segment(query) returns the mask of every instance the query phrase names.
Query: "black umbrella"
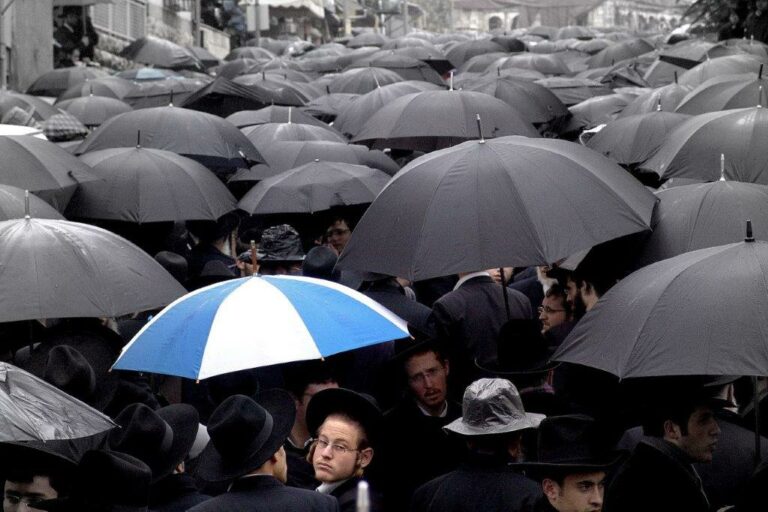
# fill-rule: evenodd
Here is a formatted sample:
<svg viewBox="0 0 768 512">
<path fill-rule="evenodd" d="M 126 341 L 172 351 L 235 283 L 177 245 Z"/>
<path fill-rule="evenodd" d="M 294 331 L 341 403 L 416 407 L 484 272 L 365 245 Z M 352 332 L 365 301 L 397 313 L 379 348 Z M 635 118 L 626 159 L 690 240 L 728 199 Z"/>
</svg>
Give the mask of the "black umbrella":
<svg viewBox="0 0 768 512">
<path fill-rule="evenodd" d="M 554 360 L 585 365 L 603 370 L 621 378 L 682 375 L 766 375 L 768 367 L 768 317 L 764 314 L 768 307 L 768 274 L 768 242 L 744 242 L 693 251 L 644 267 L 622 280 L 601 297 L 596 306 L 581 319 L 553 356 Z"/>
<path fill-rule="evenodd" d="M 300 66 L 300 71 L 307 73 L 331 73 L 340 71 L 344 66 L 340 65 L 338 61 L 339 56 L 329 56 L 321 58 L 311 58 L 313 59 L 306 58 L 297 60 Z"/>
<path fill-rule="evenodd" d="M 257 85 L 245 86 L 223 77 L 218 77 L 214 81 L 198 90 L 179 103 L 179 106 L 223 117 L 228 116 L 238 111 L 259 109 L 269 104 L 274 95 Z"/>
<path fill-rule="evenodd" d="M 648 67 L 644 73 L 643 78 L 651 87 L 659 87 L 678 82 L 678 77 L 685 72 L 685 68 L 674 65 L 658 59 Z"/>
<path fill-rule="evenodd" d="M 768 58 L 759 58 L 751 54 L 740 54 L 731 56 L 721 57 L 705 61 L 685 72 L 679 78 L 679 84 L 695 87 L 699 85 L 708 79 L 717 76 L 750 73 L 757 73 L 764 64 L 768 63 Z"/>
<path fill-rule="evenodd" d="M 27 90 L 27 94 L 39 96 L 46 96 L 57 97 L 69 88 L 83 83 L 90 79 L 94 79 L 106 77 L 107 73 L 98 68 L 76 66 L 56 69 L 45 73 L 37 78 Z"/>
<path fill-rule="evenodd" d="M 0 322 L 52 318 L 93 317 L 115 317 L 165 306 L 185 293 L 180 284 L 158 263 L 138 247 L 111 232 L 92 226 L 68 221 L 27 218 L 0 222 L 0 289 L 0 296 L 4 297 L 0 311 Z"/>
<path fill-rule="evenodd" d="M 762 79 L 762 65 L 759 73 L 733 76 L 727 75 L 714 77 L 707 80 L 693 90 L 681 100 L 677 108 L 677 112 L 692 115 L 723 110 L 752 107 L 757 105 L 768 106 L 768 80 Z"/>
<path fill-rule="evenodd" d="M 360 97 L 360 94 L 346 93 L 333 93 L 322 95 L 307 103 L 301 110 L 311 115 L 322 121 L 330 123 L 346 108 Z"/>
<path fill-rule="evenodd" d="M 115 76 L 109 76 L 89 80 L 71 87 L 59 95 L 57 99 L 57 103 L 65 100 L 88 96 L 92 94 L 95 96 L 107 97 L 121 100 L 135 88 L 135 84 L 122 78 Z"/>
<path fill-rule="evenodd" d="M 82 160 L 93 169 L 93 174 L 102 179 L 81 185 L 67 208 L 67 216 L 71 218 L 121 221 L 142 224 L 154 222 L 171 222 L 193 220 L 215 220 L 235 209 L 236 202 L 223 183 L 210 171 L 195 161 L 167 151 L 137 147 L 109 149 L 88 153 L 82 156 Z"/>
<path fill-rule="evenodd" d="M 554 262 L 578 251 L 620 236 L 649 229 L 655 197 L 618 165 L 587 148 L 561 140 L 505 137 L 499 139 L 472 141 L 423 156 L 407 165 L 379 195 L 358 224 L 339 261 L 340 267 L 405 277 L 416 280 L 502 266 L 527 266 Z"/>
<path fill-rule="evenodd" d="M 379 52 L 380 48 L 373 46 L 366 46 L 357 48 L 337 57 L 336 62 L 339 68 L 346 68 L 360 59 L 366 58 Z"/>
<path fill-rule="evenodd" d="M 203 71 L 205 68 L 198 58 L 189 50 L 168 40 L 152 36 L 146 36 L 133 41 L 120 52 L 119 56 L 133 61 L 161 68 L 176 70 L 186 69 Z"/>
<path fill-rule="evenodd" d="M 398 165 L 390 158 L 380 151 L 374 150 L 370 151 L 363 146 L 324 141 L 308 141 L 304 142 L 276 142 L 264 150 L 264 157 L 272 172 L 277 173 L 285 171 L 316 160 L 364 165 L 381 170 L 390 175 L 394 175 L 399 169 Z"/>
<path fill-rule="evenodd" d="M 439 74 L 429 65 L 415 58 L 404 55 L 398 55 L 391 51 L 385 51 L 358 60 L 351 64 L 349 69 L 372 67 L 387 69 L 393 71 L 399 75 L 405 80 L 411 80 L 428 82 L 439 85 L 444 85 L 444 82 Z"/>
<path fill-rule="evenodd" d="M 57 103 L 57 107 L 76 117 L 83 124 L 88 127 L 94 127 L 99 126 L 108 120 L 117 115 L 134 110 L 129 105 L 117 99 L 106 97 L 93 95 L 62 101 Z"/>
<path fill-rule="evenodd" d="M 198 90 L 206 85 L 207 82 L 195 79 L 177 78 L 170 78 L 157 81 L 143 82 L 136 85 L 135 89 L 127 94 L 122 100 L 136 109 L 140 109 L 164 106 L 171 104 L 179 104 Z"/>
<path fill-rule="evenodd" d="M 768 186 L 730 181 L 717 181 L 709 183 L 683 185 L 659 191 L 656 195 L 659 199 L 652 223 L 653 231 L 646 241 L 637 259 L 640 265 L 645 265 L 695 250 L 738 242 L 742 237 L 743 219 L 752 219 L 755 227 L 755 238 L 768 241 L 768 211 L 765 207 L 768 202 Z"/>
<path fill-rule="evenodd" d="M 63 149 L 50 142 L 27 136 L 1 136 L 0 141 L 0 153 L 3 157 L 0 161 L 0 183 L 17 187 L 33 192 L 60 211 L 63 211 L 79 183 L 96 179 L 91 173 L 89 167 Z"/>
<path fill-rule="evenodd" d="M 536 83 L 542 85 L 551 91 L 567 106 L 572 106 L 592 97 L 613 94 L 613 90 L 601 83 L 593 80 L 559 77 L 554 77 L 536 80 Z"/>
<path fill-rule="evenodd" d="M 619 114 L 619 118 L 640 114 L 650 113 L 660 109 L 665 112 L 674 112 L 680 102 L 691 90 L 689 87 L 674 83 L 658 88 L 657 88 L 640 95 L 636 98 Z"/>
<path fill-rule="evenodd" d="M 399 37 L 386 42 L 381 48 L 383 50 L 391 50 L 403 48 L 412 48 L 410 47 L 425 48 L 429 50 L 439 50 L 435 45 L 426 39 L 406 36 L 404 37 Z"/>
<path fill-rule="evenodd" d="M 225 119 L 237 127 L 240 128 L 268 123 L 286 123 L 305 124 L 330 128 L 326 124 L 294 107 L 274 105 L 257 110 L 247 110 L 234 113 Z"/>
<path fill-rule="evenodd" d="M 357 48 L 365 46 L 374 46 L 381 47 L 391 39 L 386 36 L 375 32 L 364 32 L 350 39 L 346 46 L 349 48 Z"/>
<path fill-rule="evenodd" d="M 459 43 L 446 52 L 446 57 L 455 67 L 459 67 L 473 57 L 484 54 L 499 52 L 507 53 L 505 47 L 488 39 L 480 39 L 478 40 L 471 40 Z"/>
<path fill-rule="evenodd" d="M 91 133 L 77 150 L 78 154 L 104 149 L 135 146 L 138 134 L 141 134 L 141 146 L 150 148 L 162 149 L 186 156 L 199 162 L 212 170 L 225 174 L 231 173 L 250 162 L 257 163 L 262 161 L 261 156 L 251 143 L 236 127 L 219 117 L 206 113 L 175 107 L 156 107 L 122 114 L 108 121 L 97 130 Z"/>
<path fill-rule="evenodd" d="M 259 60 L 248 58 L 239 58 L 226 62 L 214 70 L 216 75 L 216 76 L 231 79 L 242 74 L 245 74 L 259 64 L 268 61 L 267 59 L 259 59 Z"/>
<path fill-rule="evenodd" d="M 375 112 L 395 99 L 408 94 L 430 90 L 443 90 L 440 86 L 425 82 L 413 81 L 405 81 L 383 86 L 361 96 L 341 111 L 334 121 L 334 127 L 351 136 L 357 134 L 368 122 Z"/>
<path fill-rule="evenodd" d="M 207 69 L 221 64 L 221 60 L 205 48 L 197 46 L 188 46 L 187 48 L 203 65 L 203 67 Z"/>
<path fill-rule="evenodd" d="M 723 174 L 726 178 L 739 181 L 768 184 L 768 146 L 764 143 L 768 136 L 768 111 L 760 107 L 737 109 L 698 115 L 684 122 L 671 132 L 665 144 L 648 160 L 639 168 L 654 172 L 662 178 L 693 178 L 713 181 L 719 179 Z"/>
<path fill-rule="evenodd" d="M 477 55 L 471 58 L 459 66 L 457 70 L 459 74 L 476 72 L 477 73 L 486 71 L 492 63 L 496 62 L 500 59 L 509 56 L 509 52 L 504 51 L 495 52 Z"/>
<path fill-rule="evenodd" d="M 558 29 L 554 39 L 560 40 L 565 39 L 590 39 L 595 37 L 595 33 L 586 27 L 577 25 L 569 25 Z"/>
<path fill-rule="evenodd" d="M 406 47 L 393 50 L 391 51 L 396 55 L 403 55 L 417 59 L 427 64 L 441 76 L 444 75 L 454 68 L 453 64 L 450 63 L 441 51 L 435 51 L 422 47 Z"/>
<path fill-rule="evenodd" d="M 634 38 L 610 45 L 591 57 L 587 62 L 590 68 L 595 68 L 605 66 L 612 66 L 621 61 L 635 57 L 654 50 L 654 46 L 646 40 L 641 38 Z"/>
<path fill-rule="evenodd" d="M 486 136 L 493 137 L 512 135 L 539 136 L 531 123 L 526 120 L 512 107 L 498 99 L 483 93 L 451 90 L 447 91 L 429 91 L 407 95 L 396 99 L 376 112 L 352 141 L 366 143 L 379 149 L 390 148 L 431 151 L 448 147 L 467 140 L 480 138 L 476 119 L 479 115 L 483 120 Z"/>
<path fill-rule="evenodd" d="M 550 91 L 545 87 L 530 81 L 499 76 L 495 77 L 493 75 L 466 85 L 464 90 L 486 93 L 499 99 L 513 107 L 530 122 L 536 124 L 548 122 L 560 117 L 568 115 L 568 111 L 564 104 Z"/>
<path fill-rule="evenodd" d="M 176 71 L 168 69 L 149 67 L 143 67 L 139 68 L 136 68 L 124 70 L 116 73 L 115 76 L 128 80 L 138 82 L 164 80 L 170 78 L 183 78 L 183 75 Z"/>
<path fill-rule="evenodd" d="M 609 95 L 599 96 L 589 98 L 569 108 L 571 115 L 566 126 L 562 128 L 562 133 L 568 133 L 577 132 L 584 129 L 590 129 L 614 120 L 621 111 L 626 107 L 633 97 L 627 94 L 614 93 Z"/>
<path fill-rule="evenodd" d="M 589 140 L 586 146 L 612 159 L 620 164 L 629 165 L 640 163 L 651 157 L 666 140 L 672 130 L 690 117 L 690 116 L 668 112 L 659 111 L 649 113 L 623 117 L 607 123 L 603 129 Z"/>
<path fill-rule="evenodd" d="M 342 136 L 328 127 L 315 126 L 306 124 L 290 123 L 267 123 L 248 127 L 241 129 L 241 130 L 257 149 L 262 148 L 266 148 L 275 142 L 282 141 L 327 141 L 343 143 L 347 143 L 347 140 Z"/>
<path fill-rule="evenodd" d="M 688 69 L 692 68 L 705 60 L 709 57 L 718 57 L 725 56 L 725 52 L 718 55 L 711 55 L 710 53 L 717 45 L 714 43 L 697 38 L 682 41 L 661 50 L 659 58 L 663 61 Z M 734 48 L 731 54 L 742 53 Z"/>
<path fill-rule="evenodd" d="M 516 54 L 504 57 L 489 65 L 488 69 L 496 69 L 519 68 L 537 71 L 546 75 L 559 75 L 570 74 L 572 71 L 563 59 L 559 54 L 542 54 L 528 53 L 526 54 Z"/>
<path fill-rule="evenodd" d="M 257 89 L 265 98 L 268 103 L 273 103 L 288 106 L 300 106 L 305 104 L 312 99 L 320 95 L 322 93 L 312 84 L 301 82 L 296 82 L 286 78 L 282 75 L 270 74 L 263 72 L 237 76 L 233 80 L 234 83 Z"/>
<path fill-rule="evenodd" d="M 259 59 L 272 59 L 277 58 L 275 54 L 264 48 L 249 46 L 239 47 L 234 49 L 225 57 L 224 61 L 230 61 L 238 59 L 246 58 L 258 60 Z"/>
<path fill-rule="evenodd" d="M 28 214 L 35 218 L 64 220 L 64 218 L 57 210 L 41 199 L 25 190 L 15 187 L 7 185 L 0 185 L 0 221 L 4 221 L 12 219 L 19 219 Z"/>
<path fill-rule="evenodd" d="M 253 215 L 287 213 L 314 213 L 331 209 L 335 207 L 371 203 L 391 177 L 382 171 L 365 166 L 344 163 L 314 161 L 261 181 L 252 188 L 238 203 L 239 208 Z"/>
<path fill-rule="evenodd" d="M 374 67 L 365 67 L 347 70 L 335 77 L 328 86 L 331 93 L 341 93 L 364 94 L 373 90 L 378 87 L 406 80 L 393 70 Z"/>
</svg>

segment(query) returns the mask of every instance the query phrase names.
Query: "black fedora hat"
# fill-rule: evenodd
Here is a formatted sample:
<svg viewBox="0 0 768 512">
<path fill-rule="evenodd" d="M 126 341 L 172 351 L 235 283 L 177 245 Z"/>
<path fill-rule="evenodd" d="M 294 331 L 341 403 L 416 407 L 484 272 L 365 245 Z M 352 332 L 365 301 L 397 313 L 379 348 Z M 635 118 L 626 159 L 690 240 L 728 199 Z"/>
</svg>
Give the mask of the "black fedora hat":
<svg viewBox="0 0 768 512">
<path fill-rule="evenodd" d="M 15 470 L 22 470 L 26 473 L 34 475 L 41 475 L 56 476 L 58 480 L 65 479 L 65 483 L 69 484 L 74 471 L 77 467 L 77 462 L 66 454 L 65 443 L 58 441 L 41 442 L 37 441 L 0 442 L 0 460 L 5 461 L 0 467 L 0 478 L 5 479 Z"/>
<path fill-rule="evenodd" d="M 501 328 L 497 343 L 497 359 L 483 362 L 475 359 L 475 365 L 481 370 L 494 375 L 507 376 L 523 376 L 544 373 L 556 367 L 558 363 L 549 361 L 550 353 L 546 340 L 541 333 L 538 322 L 532 319 L 513 319 L 504 324 Z"/>
<path fill-rule="evenodd" d="M 519 465 L 528 469 L 531 476 L 538 478 L 546 477 L 549 472 L 566 472 L 571 473 L 601 471 L 606 471 L 622 460 L 625 454 L 612 452 L 605 444 L 605 435 L 593 418 L 581 414 L 546 417 L 538 426 L 538 460 L 534 462 L 526 462 Z"/>
<path fill-rule="evenodd" d="M 329 388 L 315 394 L 307 407 L 306 416 L 307 427 L 312 436 L 316 436 L 318 430 L 328 416 L 337 412 L 348 416 L 362 425 L 371 444 L 375 444 L 378 438 L 382 415 L 381 411 L 373 398 L 367 395 L 344 388 Z"/>
<path fill-rule="evenodd" d="M 340 278 L 340 271 L 336 270 L 335 267 L 338 257 L 334 250 L 326 246 L 317 246 L 308 251 L 302 265 L 302 275 L 331 281 L 338 282 Z"/>
<path fill-rule="evenodd" d="M 107 439 L 107 446 L 112 450 L 127 453 L 141 460 L 149 466 L 152 472 L 152 481 L 155 482 L 172 473 L 173 469 L 184 461 L 195 439 L 200 417 L 194 407 L 184 404 L 175 404 L 154 411 L 146 405 L 137 403 L 128 406 L 114 419 L 121 428 L 112 430 Z"/>
<path fill-rule="evenodd" d="M 257 253 L 259 262 L 299 262 L 305 260 L 305 254 L 303 250 L 299 233 L 291 226 L 287 224 L 281 224 L 283 225 L 273 226 L 263 231 Z"/>
<path fill-rule="evenodd" d="M 283 390 L 273 389 L 259 393 L 256 397 L 260 402 L 244 395 L 233 395 L 222 402 L 211 415 L 208 425 L 209 443 L 199 457 L 198 475 L 205 480 L 213 482 L 231 480 L 244 475 L 260 467 L 277 452 L 289 435 L 295 419 L 295 404 L 289 393 Z"/>
<path fill-rule="evenodd" d="M 221 260 L 212 260 L 205 263 L 199 275 L 188 280 L 187 285 L 188 289 L 195 290 L 218 283 L 234 279 L 238 276 Z"/>
<path fill-rule="evenodd" d="M 148 508 L 151 472 L 147 465 L 133 456 L 124 453 L 94 450 L 84 454 L 74 474 L 74 486 L 70 497 L 42 501 L 34 505 L 36 509 L 58 512 L 146 512 Z"/>
</svg>

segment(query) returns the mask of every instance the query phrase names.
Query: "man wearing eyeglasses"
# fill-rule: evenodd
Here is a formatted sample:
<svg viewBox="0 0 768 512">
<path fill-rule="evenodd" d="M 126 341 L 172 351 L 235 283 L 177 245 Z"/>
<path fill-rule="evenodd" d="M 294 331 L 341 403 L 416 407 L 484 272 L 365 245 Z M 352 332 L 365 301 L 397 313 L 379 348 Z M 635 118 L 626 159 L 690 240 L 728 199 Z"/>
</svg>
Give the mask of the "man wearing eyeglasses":
<svg viewBox="0 0 768 512">
<path fill-rule="evenodd" d="M 36 510 L 35 505 L 44 500 L 59 498 L 67 495 L 71 485 L 71 475 L 77 463 L 54 450 L 63 449 L 64 444 L 51 441 L 46 444 L 36 442 L 26 443 L 0 443 L 0 459 L 2 463 L 0 470 L 4 479 L 3 512 L 18 512 L 24 510 Z"/>
<path fill-rule="evenodd" d="M 354 512 L 356 508 L 357 486 L 374 457 L 374 444 L 381 419 L 381 412 L 372 400 L 363 395 L 343 388 L 321 390 L 314 396 L 307 409 L 307 425 L 314 434 L 308 456 L 315 470 L 315 478 L 321 483 L 317 490 L 321 493 L 334 496 L 338 499 L 341 512 Z M 382 511 L 381 497 L 371 490 L 371 512 Z"/>
</svg>

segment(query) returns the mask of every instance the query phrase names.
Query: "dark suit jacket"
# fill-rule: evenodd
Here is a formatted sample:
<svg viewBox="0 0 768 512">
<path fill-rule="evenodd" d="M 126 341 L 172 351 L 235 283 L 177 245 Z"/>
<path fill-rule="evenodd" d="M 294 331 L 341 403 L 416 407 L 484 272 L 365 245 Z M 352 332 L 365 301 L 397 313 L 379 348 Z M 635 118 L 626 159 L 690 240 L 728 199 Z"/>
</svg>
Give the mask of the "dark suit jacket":
<svg viewBox="0 0 768 512">
<path fill-rule="evenodd" d="M 698 512 L 708 512 L 710 509 L 708 501 L 699 485 L 692 467 L 685 459 L 683 452 L 669 443 L 660 439 L 648 439 L 640 442 L 631 455 L 617 473 L 606 491 L 603 512 L 610 512 Z"/>
<path fill-rule="evenodd" d="M 415 512 L 526 512 L 534 510 L 535 504 L 542 495 L 540 487 L 537 483 L 514 471 L 505 464 L 492 463 L 487 464 L 481 459 L 476 458 L 458 469 L 428 482 L 415 491 L 409 511 Z"/>
<path fill-rule="evenodd" d="M 191 512 L 327 512 L 339 512 L 339 502 L 332 497 L 313 491 L 288 487 L 272 476 L 254 476 L 236 480 L 233 484 L 229 492 L 204 502 L 190 509 Z"/>
<path fill-rule="evenodd" d="M 506 314 L 502 287 L 489 276 L 478 276 L 466 281 L 457 289 L 448 293 L 435 302 L 432 311 L 432 318 L 436 335 L 442 342 L 446 343 L 452 363 L 451 369 L 455 376 L 455 390 L 462 390 L 479 374 L 474 365 L 475 358 L 482 362 L 496 360 L 498 337 L 502 326 L 510 319 L 526 319 L 531 317 L 531 306 L 527 297 L 518 291 L 509 289 L 509 316 Z"/>
<path fill-rule="evenodd" d="M 359 478 L 352 478 L 333 490 L 330 494 L 338 500 L 339 506 L 341 512 L 356 512 L 357 494 L 357 489 L 358 483 L 362 480 Z M 370 512 L 381 512 L 384 510 L 382 500 L 382 496 L 370 486 L 369 488 Z"/>
<path fill-rule="evenodd" d="M 507 288 L 516 290 L 524 294 L 529 299 L 531 306 L 531 317 L 538 320 L 538 313 L 537 308 L 542 304 L 544 297 L 544 291 L 542 286 L 534 272 L 534 276 L 516 281 L 510 284 Z"/>
<path fill-rule="evenodd" d="M 410 325 L 426 333 L 431 333 L 431 328 L 429 322 L 429 318 L 431 311 L 428 307 L 407 297 L 399 284 L 390 280 L 384 280 L 372 283 L 366 288 L 362 290 L 362 293 L 385 307 L 406 321 Z"/>
<path fill-rule="evenodd" d="M 150 512 L 184 512 L 193 507 L 210 499 L 210 496 L 201 494 L 196 486 L 193 478 L 186 474 L 173 474 L 164 478 L 153 484 L 150 490 Z"/>
</svg>

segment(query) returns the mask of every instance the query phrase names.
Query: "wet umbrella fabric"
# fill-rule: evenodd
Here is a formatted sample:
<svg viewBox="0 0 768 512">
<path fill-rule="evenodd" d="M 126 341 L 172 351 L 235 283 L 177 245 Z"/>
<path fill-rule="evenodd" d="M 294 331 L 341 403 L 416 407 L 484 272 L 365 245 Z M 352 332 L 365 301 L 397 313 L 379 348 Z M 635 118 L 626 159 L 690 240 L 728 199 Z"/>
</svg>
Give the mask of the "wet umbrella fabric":
<svg viewBox="0 0 768 512">
<path fill-rule="evenodd" d="M 152 36 L 146 36 L 133 41 L 120 52 L 120 56 L 127 59 L 161 68 L 176 70 L 188 69 L 201 71 L 205 69 L 200 61 L 191 51 L 168 40 Z"/>
<path fill-rule="evenodd" d="M 484 141 L 471 141 L 423 156 L 407 165 L 384 189 L 363 216 L 339 260 L 340 267 L 406 277 L 416 280 L 502 266 L 525 266 L 551 263 L 583 249 L 620 236 L 649 229 L 655 197 L 617 164 L 580 145 L 559 140 L 505 137 Z"/>
<path fill-rule="evenodd" d="M 123 113 L 133 110 L 129 105 L 117 99 L 92 95 L 58 102 L 56 106 L 77 118 L 83 124 L 90 127 L 99 126 L 111 118 Z"/>
<path fill-rule="evenodd" d="M 612 66 L 620 61 L 630 59 L 654 50 L 653 45 L 641 37 L 617 43 L 607 47 L 591 57 L 587 62 L 590 68 L 595 68 L 605 66 Z"/>
<path fill-rule="evenodd" d="M 562 130 L 564 133 L 569 132 L 577 132 L 583 129 L 590 129 L 599 125 L 608 123 L 614 120 L 617 116 L 628 104 L 633 98 L 626 94 L 614 94 L 592 97 L 572 106 L 568 110 L 572 115 L 567 124 Z"/>
<path fill-rule="evenodd" d="M 0 322 L 48 318 L 97 317 L 113 317 L 158 308 L 171 302 L 183 294 L 184 290 L 172 276 L 151 257 L 130 242 L 108 231 L 89 225 L 65 221 L 41 219 L 23 219 L 0 222 L 0 259 L 5 263 L 0 270 Z"/>
<path fill-rule="evenodd" d="M 382 52 L 358 60 L 351 64 L 348 69 L 352 69 L 370 67 L 376 67 L 393 71 L 399 75 L 405 80 L 411 80 L 427 82 L 439 85 L 444 85 L 444 82 L 439 74 L 427 64 L 415 58 L 404 55 L 399 55 L 392 52 Z"/>
<path fill-rule="evenodd" d="M 225 57 L 224 61 L 230 61 L 243 58 L 256 59 L 256 60 L 265 58 L 270 59 L 276 58 L 275 54 L 264 48 L 247 46 L 248 47 L 239 47 L 234 49 Z"/>
<path fill-rule="evenodd" d="M 750 74 L 730 76 L 732 75 L 719 76 L 709 79 L 694 89 L 680 101 L 676 111 L 685 114 L 693 115 L 729 109 L 753 107 L 759 105 L 768 107 L 768 80 L 763 79 L 761 75 L 750 73 Z"/>
<path fill-rule="evenodd" d="M 307 103 L 301 110 L 323 121 L 332 122 L 340 113 L 360 96 L 359 94 L 345 93 L 333 93 L 323 95 Z"/>
<path fill-rule="evenodd" d="M 404 81 L 404 78 L 394 71 L 382 68 L 366 68 L 351 69 L 340 74 L 334 78 L 328 86 L 331 93 L 341 93 L 364 94 L 373 90 L 378 87 L 398 82 Z"/>
<path fill-rule="evenodd" d="M 553 360 L 580 364 L 600 369 L 622 378 L 683 375 L 749 375 L 764 376 L 768 374 L 768 338 L 768 317 L 764 313 L 768 307 L 768 243 L 762 241 L 737 243 L 689 252 L 644 267 L 622 280 L 601 297 L 596 306 L 581 319 L 553 356 Z"/>
<path fill-rule="evenodd" d="M 126 346 L 113 369 L 133 370 L 201 379 L 240 370 L 294 361 L 317 359 L 345 351 L 408 336 L 405 322 L 374 301 L 349 288 L 329 281 L 295 276 L 273 276 L 235 279 L 207 287 L 186 295 L 155 316 Z"/>
<path fill-rule="evenodd" d="M 0 417 L 0 442 L 17 441 L 45 441 L 75 439 L 95 435 L 112 429 L 116 426 L 108 417 L 43 380 L 11 364 L 0 362 L 0 408 L 4 412 Z"/>
<path fill-rule="evenodd" d="M 91 152 L 82 156 L 82 160 L 92 168 L 93 174 L 102 179 L 81 185 L 66 211 L 69 218 L 86 219 L 112 220 L 136 223 L 166 222 L 196 220 L 215 220 L 236 208 L 235 199 L 213 173 L 195 161 L 167 151 L 147 148 L 116 148 Z"/>
<path fill-rule="evenodd" d="M 294 107 L 275 105 L 256 110 L 246 110 L 229 115 L 226 119 L 238 128 L 242 128 L 269 123 L 286 123 L 305 124 L 323 127 L 329 127 L 325 123 L 313 117 Z"/>
<path fill-rule="evenodd" d="M 108 97 L 120 100 L 135 88 L 135 84 L 122 78 L 115 76 L 109 76 L 89 80 L 71 87 L 59 95 L 57 99 L 57 104 L 65 100 L 88 96 L 92 94 L 96 96 Z"/>
<path fill-rule="evenodd" d="M 768 211 L 765 207 L 768 202 L 768 186 L 756 184 L 731 181 L 717 181 L 709 183 L 684 185 L 657 192 L 659 200 L 653 219 L 653 231 L 646 241 L 638 258 L 639 264 L 648 264 L 694 250 L 739 242 L 742 238 L 744 218 L 753 220 L 755 239 L 768 241 Z"/>
<path fill-rule="evenodd" d="M 575 105 L 587 99 L 597 96 L 613 94 L 612 90 L 602 83 L 592 80 L 574 78 L 558 77 L 539 79 L 534 82 L 547 88 L 557 96 L 560 101 L 567 106 Z"/>
<path fill-rule="evenodd" d="M 372 32 L 368 32 L 366 33 L 362 33 L 350 39 L 346 46 L 349 48 L 357 48 L 365 46 L 375 46 L 380 47 L 387 43 L 390 39 L 384 35 Z"/>
<path fill-rule="evenodd" d="M 27 94 L 39 96 L 44 96 L 57 97 L 72 86 L 78 85 L 83 83 L 90 79 L 94 79 L 106 77 L 107 73 L 98 68 L 76 66 L 56 69 L 43 74 L 34 81 L 27 90 Z"/>
<path fill-rule="evenodd" d="M 459 67 L 473 57 L 483 54 L 499 52 L 507 53 L 505 47 L 488 39 L 482 39 L 480 40 L 472 40 L 459 43 L 446 52 L 446 57 L 455 67 Z"/>
<path fill-rule="evenodd" d="M 28 208 L 26 204 L 27 199 L 25 190 L 15 187 L 7 185 L 0 185 L 0 221 L 23 218 L 27 214 L 34 218 L 64 220 L 64 217 L 55 209 L 43 200 L 32 194 L 28 194 Z"/>
<path fill-rule="evenodd" d="M 202 47 L 196 46 L 192 46 L 185 48 L 190 52 L 201 62 L 206 69 L 220 64 L 221 60 L 206 49 Z"/>
<path fill-rule="evenodd" d="M 247 87 L 223 77 L 218 77 L 217 79 L 199 89 L 178 104 L 182 107 L 207 113 L 222 117 L 226 117 L 236 112 L 244 110 L 253 110 L 262 108 L 269 104 L 271 96 L 269 92 L 264 90 L 259 85 L 254 85 Z"/>
<path fill-rule="evenodd" d="M 688 87 L 673 83 L 650 91 L 639 96 L 634 100 L 617 116 L 621 118 L 633 115 L 649 113 L 656 111 L 660 105 L 661 111 L 668 112 L 674 112 L 680 102 L 692 89 Z"/>
<path fill-rule="evenodd" d="M 299 106 L 303 105 L 313 98 L 317 97 L 321 92 L 312 84 L 301 82 L 296 82 L 286 79 L 281 75 L 262 73 L 257 73 L 253 74 L 241 75 L 233 79 L 233 83 L 260 90 L 264 98 L 265 105 L 271 103 L 289 106 Z"/>
<path fill-rule="evenodd" d="M 206 82 L 194 79 L 178 78 L 172 78 L 155 81 L 151 81 L 137 84 L 135 88 L 125 96 L 122 100 L 130 105 L 135 109 L 149 108 L 183 103 L 184 100 L 206 85 Z"/>
<path fill-rule="evenodd" d="M 127 80 L 136 81 L 158 81 L 170 78 L 182 78 L 182 75 L 175 71 L 168 69 L 146 67 L 142 68 L 130 69 L 118 72 L 114 75 Z"/>
<path fill-rule="evenodd" d="M 499 68 L 497 69 L 519 68 L 537 71 L 546 75 L 559 75 L 570 74 L 571 70 L 560 55 L 554 54 L 535 54 L 529 53 L 504 57 L 489 65 L 488 69 Z"/>
<path fill-rule="evenodd" d="M 481 116 L 483 136 L 491 138 L 509 135 L 539 136 L 531 124 L 509 105 L 498 99 L 483 93 L 467 91 L 428 91 L 406 95 L 396 99 L 376 112 L 352 141 L 366 143 L 378 149 L 391 148 L 430 151 L 449 147 L 467 140 L 480 138 L 476 115 Z"/>
<path fill-rule="evenodd" d="M 516 109 L 525 119 L 534 124 L 548 122 L 560 117 L 566 116 L 569 112 L 563 103 L 550 91 L 545 87 L 527 80 L 516 79 L 509 77 L 497 77 L 491 76 L 485 79 L 480 79 L 473 83 L 466 86 L 465 90 L 485 93 L 500 99 Z"/>
<path fill-rule="evenodd" d="M 394 175 L 399 169 L 398 165 L 389 157 L 380 151 L 376 150 L 368 150 L 365 146 L 324 141 L 313 141 L 297 142 L 292 141 L 288 142 L 277 142 L 264 149 L 264 158 L 273 172 L 278 173 L 318 160 L 322 161 L 348 163 L 352 164 L 365 165 L 379 169 L 390 175 Z"/>
<path fill-rule="evenodd" d="M 288 123 L 269 123 L 243 128 L 242 131 L 256 148 L 265 148 L 277 141 L 327 141 L 347 144 L 346 138 L 328 128 L 302 124 Z"/>
<path fill-rule="evenodd" d="M 477 55 L 464 62 L 458 69 L 458 74 L 473 72 L 484 72 L 488 70 L 490 65 L 498 60 L 509 56 L 509 52 L 503 52 L 499 51 L 490 53 Z"/>
<path fill-rule="evenodd" d="M 364 166 L 333 162 L 311 162 L 262 181 L 256 185 L 238 202 L 238 207 L 252 215 L 284 213 L 313 213 L 330 209 L 334 207 L 371 203 L 389 180 L 390 176 L 382 171 Z"/>
<path fill-rule="evenodd" d="M 678 83 L 685 85 L 694 87 L 699 85 L 708 79 L 716 76 L 742 74 L 747 73 L 757 73 L 762 65 L 768 63 L 768 58 L 761 59 L 751 54 L 736 55 L 716 58 L 701 63 L 682 74 L 679 78 Z"/>
<path fill-rule="evenodd" d="M 1 136 L 0 141 L 0 154 L 4 155 L 0 162 L 0 183 L 31 191 L 58 210 L 63 211 L 79 183 L 96 179 L 92 174 L 89 167 L 77 158 L 50 142 L 26 136 Z"/>
</svg>

